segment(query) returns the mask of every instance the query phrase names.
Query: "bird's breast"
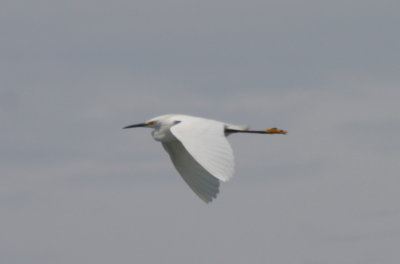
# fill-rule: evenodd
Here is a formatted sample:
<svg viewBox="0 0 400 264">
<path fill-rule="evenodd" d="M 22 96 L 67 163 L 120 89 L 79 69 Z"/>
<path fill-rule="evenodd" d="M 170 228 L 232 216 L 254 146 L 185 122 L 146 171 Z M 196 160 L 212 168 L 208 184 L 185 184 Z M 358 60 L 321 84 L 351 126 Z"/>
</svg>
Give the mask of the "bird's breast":
<svg viewBox="0 0 400 264">
<path fill-rule="evenodd" d="M 165 142 L 175 141 L 176 139 L 176 138 L 171 132 L 169 128 L 162 128 L 162 127 L 158 129 L 154 129 L 152 132 L 152 136 L 156 141 Z"/>
</svg>

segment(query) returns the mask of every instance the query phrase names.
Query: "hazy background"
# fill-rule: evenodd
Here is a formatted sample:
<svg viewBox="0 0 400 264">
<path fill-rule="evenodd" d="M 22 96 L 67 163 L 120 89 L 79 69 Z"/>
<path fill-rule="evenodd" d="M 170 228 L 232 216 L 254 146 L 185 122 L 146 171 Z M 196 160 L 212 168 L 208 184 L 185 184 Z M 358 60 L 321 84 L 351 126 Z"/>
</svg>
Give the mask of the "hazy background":
<svg viewBox="0 0 400 264">
<path fill-rule="evenodd" d="M 0 262 L 9 264 L 132 263 L 182 263 L 367 264 L 400 264 L 400 139 L 400 65 L 400 1 L 339 0 L 335 1 L 250 0 L 156 1 L 113 0 L 32 1 L 2 0 L 0 14 Z M 287 136 L 237 135 L 230 137 L 236 157 L 236 173 L 231 182 L 222 185 L 218 199 L 207 206 L 195 196 L 178 175 L 161 146 L 151 138 L 149 129 L 121 130 L 124 126 L 166 113 L 182 113 L 202 116 L 261 129 L 275 126 L 290 131 Z"/>
</svg>

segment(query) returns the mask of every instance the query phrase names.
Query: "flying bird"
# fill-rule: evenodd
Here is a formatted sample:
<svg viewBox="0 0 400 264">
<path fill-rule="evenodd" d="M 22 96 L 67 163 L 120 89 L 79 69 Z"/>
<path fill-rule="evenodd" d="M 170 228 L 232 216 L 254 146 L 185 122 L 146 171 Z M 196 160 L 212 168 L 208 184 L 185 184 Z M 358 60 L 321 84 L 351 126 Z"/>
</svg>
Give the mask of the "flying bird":
<svg viewBox="0 0 400 264">
<path fill-rule="evenodd" d="M 130 125 L 123 128 L 125 129 L 129 128 L 144 127 L 153 128 L 152 135 L 155 140 L 161 142 L 164 148 L 169 155 L 173 164 L 183 179 L 200 199 L 207 203 L 211 202 L 215 198 L 219 192 L 220 181 L 225 182 L 229 180 L 232 176 L 234 171 L 234 160 L 232 148 L 226 138 L 229 134 L 240 133 L 273 134 L 288 134 L 285 130 L 274 128 L 263 130 L 249 130 L 249 126 L 243 126 L 230 124 L 214 120 L 191 116 L 178 114 L 168 114 L 153 118 L 146 122 Z"/>
</svg>

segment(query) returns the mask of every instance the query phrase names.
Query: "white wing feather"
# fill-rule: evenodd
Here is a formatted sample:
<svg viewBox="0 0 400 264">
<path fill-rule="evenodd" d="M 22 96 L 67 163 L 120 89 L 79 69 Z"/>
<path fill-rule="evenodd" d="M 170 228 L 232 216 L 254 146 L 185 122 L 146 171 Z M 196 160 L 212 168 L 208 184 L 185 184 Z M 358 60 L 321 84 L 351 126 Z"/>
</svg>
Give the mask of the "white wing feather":
<svg viewBox="0 0 400 264">
<path fill-rule="evenodd" d="M 232 177 L 234 170 L 234 158 L 232 149 L 224 134 L 224 128 L 225 124 L 217 121 L 200 118 L 196 118 L 192 117 L 188 118 L 182 117 L 181 122 L 171 127 L 170 131 L 183 145 L 186 150 L 193 158 L 200 165 L 213 176 L 222 181 L 227 181 Z"/>
<path fill-rule="evenodd" d="M 168 153 L 175 167 L 180 174 L 184 180 L 189 186 L 203 201 L 207 203 L 211 202 L 213 198 L 216 198 L 219 191 L 219 180 L 212 175 L 207 171 L 190 155 L 182 144 L 182 143 L 176 140 L 176 141 L 163 142 L 162 144 L 164 148 Z"/>
</svg>

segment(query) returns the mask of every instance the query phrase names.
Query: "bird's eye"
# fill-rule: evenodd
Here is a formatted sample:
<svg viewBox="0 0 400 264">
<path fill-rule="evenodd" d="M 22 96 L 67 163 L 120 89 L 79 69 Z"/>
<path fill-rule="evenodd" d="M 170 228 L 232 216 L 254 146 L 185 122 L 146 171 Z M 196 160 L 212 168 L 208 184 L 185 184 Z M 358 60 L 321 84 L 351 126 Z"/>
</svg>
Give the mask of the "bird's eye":
<svg viewBox="0 0 400 264">
<path fill-rule="evenodd" d="M 181 123 L 183 121 L 177 120 L 176 120 L 172 123 L 175 125 Z"/>
</svg>

